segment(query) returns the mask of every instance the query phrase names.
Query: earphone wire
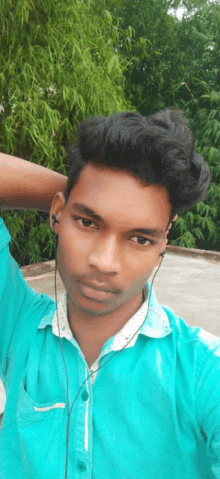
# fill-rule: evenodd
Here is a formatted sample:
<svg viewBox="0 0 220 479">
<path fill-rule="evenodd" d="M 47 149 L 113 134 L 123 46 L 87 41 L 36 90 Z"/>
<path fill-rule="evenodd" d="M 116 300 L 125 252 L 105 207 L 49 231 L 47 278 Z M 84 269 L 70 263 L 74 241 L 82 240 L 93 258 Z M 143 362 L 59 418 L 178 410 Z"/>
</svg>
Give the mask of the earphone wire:
<svg viewBox="0 0 220 479">
<path fill-rule="evenodd" d="M 69 385 L 67 369 L 66 363 L 64 355 L 63 350 L 60 333 L 60 328 L 58 314 L 57 290 L 56 286 L 56 282 L 57 262 L 57 251 L 56 249 L 55 258 L 55 296 L 56 304 L 57 322 L 59 334 L 59 339 L 61 352 L 63 359 L 64 366 L 66 375 L 67 393 L 67 413 L 68 421 L 67 419 L 66 439 L 66 457 L 65 474 L 65 478 L 68 478 L 68 471 L 67 467 L 68 461 L 68 453 L 69 433 L 69 420 L 70 416 L 69 407 Z"/>
<path fill-rule="evenodd" d="M 65 358 L 63 353 L 63 349 L 61 340 L 58 313 L 58 309 L 56 281 L 57 261 L 57 249 L 56 247 L 55 258 L 55 292 L 56 306 L 57 320 L 59 335 L 60 346 L 64 364 L 66 374 L 67 392 L 67 416 L 68 416 L 66 432 L 66 452 L 65 475 L 65 479 L 68 479 L 68 467 L 69 445 L 69 437 L 70 417 L 76 400 L 82 388 L 88 379 L 94 374 L 102 368 L 112 359 L 125 348 L 132 340 L 141 328 L 145 322 L 147 318 L 150 304 L 152 290 L 153 284 L 155 277 L 159 270 L 163 260 L 163 253 L 162 258 L 158 267 L 154 275 L 150 285 L 150 294 L 148 300 L 148 306 L 146 315 L 141 325 L 138 329 L 130 339 L 124 346 L 123 348 L 115 352 L 104 364 L 94 371 L 85 379 L 80 388 L 74 400 L 70 410 L 69 409 L 69 385 L 67 369 Z"/>
</svg>

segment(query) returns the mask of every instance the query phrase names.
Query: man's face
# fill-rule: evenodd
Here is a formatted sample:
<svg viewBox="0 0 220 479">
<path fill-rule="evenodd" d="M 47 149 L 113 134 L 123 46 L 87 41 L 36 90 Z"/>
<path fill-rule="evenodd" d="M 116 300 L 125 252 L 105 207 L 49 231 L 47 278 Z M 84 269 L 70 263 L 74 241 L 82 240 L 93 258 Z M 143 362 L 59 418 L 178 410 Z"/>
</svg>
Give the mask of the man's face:
<svg viewBox="0 0 220 479">
<path fill-rule="evenodd" d="M 53 214 L 57 213 L 57 222 L 53 228 L 58 235 L 57 261 L 58 269 L 70 299 L 78 311 L 83 312 L 85 317 L 106 315 L 115 311 L 129 301 L 141 294 L 144 287 L 153 269 L 161 260 L 160 254 L 166 245 L 167 229 L 171 211 L 168 194 L 165 188 L 153 185 L 142 186 L 139 181 L 126 172 L 97 167 L 91 163 L 86 165 L 82 171 L 77 183 L 72 190 L 66 206 L 64 197 L 61 192 L 57 193 L 53 201 L 50 213 L 50 222 Z M 96 213 L 100 218 L 96 218 L 82 209 L 86 207 Z M 92 289 L 84 283 L 96 284 L 97 289 Z M 138 229 L 150 230 L 145 232 L 138 232 Z M 104 288 L 112 292 L 101 292 Z"/>
</svg>

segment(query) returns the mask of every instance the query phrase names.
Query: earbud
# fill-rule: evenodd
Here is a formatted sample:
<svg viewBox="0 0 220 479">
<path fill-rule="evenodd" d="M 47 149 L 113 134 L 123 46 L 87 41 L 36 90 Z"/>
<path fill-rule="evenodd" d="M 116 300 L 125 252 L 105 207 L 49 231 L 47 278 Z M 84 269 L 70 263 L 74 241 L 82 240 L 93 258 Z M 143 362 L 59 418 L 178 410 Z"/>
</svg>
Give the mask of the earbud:
<svg viewBox="0 0 220 479">
<path fill-rule="evenodd" d="M 159 256 L 162 256 L 162 258 L 165 256 L 166 252 L 164 249 L 160 254 Z"/>
<path fill-rule="evenodd" d="M 57 218 L 57 214 L 53 214 L 52 217 L 52 225 L 54 226 L 56 222 L 58 223 L 57 219 L 55 218 Z"/>
</svg>

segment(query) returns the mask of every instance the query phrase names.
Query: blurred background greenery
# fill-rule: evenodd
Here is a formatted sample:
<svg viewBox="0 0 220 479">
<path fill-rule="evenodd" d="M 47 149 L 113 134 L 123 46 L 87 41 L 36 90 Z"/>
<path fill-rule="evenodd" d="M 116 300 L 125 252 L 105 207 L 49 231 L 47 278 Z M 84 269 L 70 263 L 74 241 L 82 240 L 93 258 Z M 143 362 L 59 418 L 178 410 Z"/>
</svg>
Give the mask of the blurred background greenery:
<svg viewBox="0 0 220 479">
<path fill-rule="evenodd" d="M 144 115 L 169 107 L 182 108 L 195 137 L 195 147 L 209 165 L 212 177 L 212 182 L 206 199 L 191 210 L 180 214 L 169 236 L 169 244 L 220 251 L 220 27 L 220 5 L 218 0 L 32 0 L 2 0 L 0 12 L 1 35 L 0 42 L 0 151 L 34 162 L 68 175 L 65 151 L 67 145 L 74 142 L 76 128 L 86 117 L 103 114 L 107 116 L 119 111 L 137 111 Z M 12 236 L 10 246 L 12 254 L 20 266 L 54 258 L 54 239 L 48 223 L 48 214 L 34 210 L 24 211 L 1 210 L 0 212 Z"/>
</svg>

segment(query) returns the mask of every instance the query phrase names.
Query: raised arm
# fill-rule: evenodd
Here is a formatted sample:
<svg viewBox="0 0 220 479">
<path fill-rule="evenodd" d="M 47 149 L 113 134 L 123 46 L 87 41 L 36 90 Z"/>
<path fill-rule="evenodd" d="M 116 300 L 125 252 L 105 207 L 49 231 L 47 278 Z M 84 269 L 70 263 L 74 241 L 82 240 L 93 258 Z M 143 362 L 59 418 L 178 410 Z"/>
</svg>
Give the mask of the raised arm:
<svg viewBox="0 0 220 479">
<path fill-rule="evenodd" d="M 67 177 L 49 169 L 28 161 L 6 154 L 0 153 L 0 208 L 9 209 L 34 209 L 49 212 L 52 201 L 57 191 L 65 191 L 67 181 Z"/>
</svg>

